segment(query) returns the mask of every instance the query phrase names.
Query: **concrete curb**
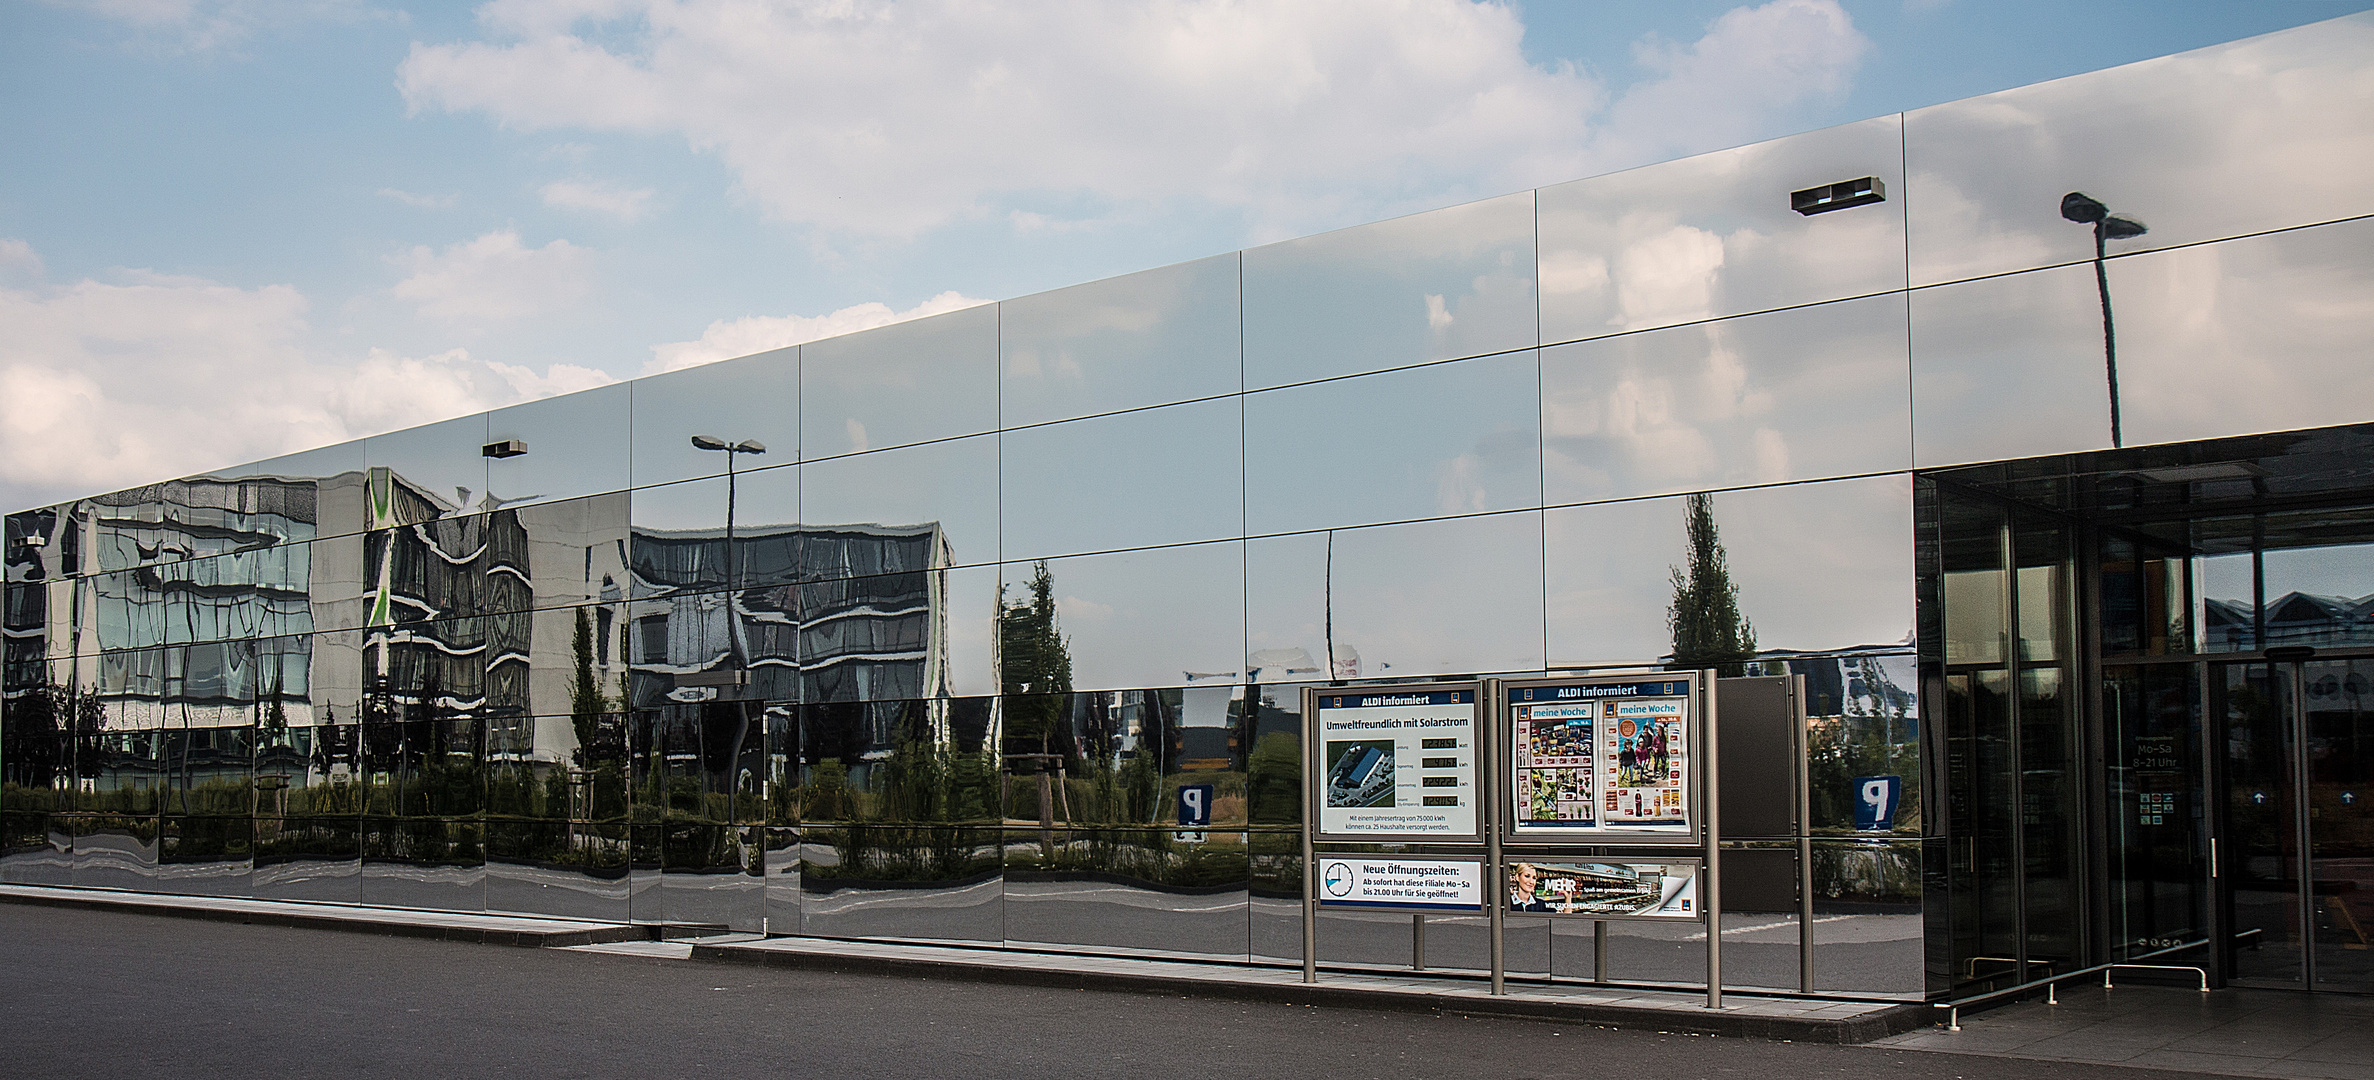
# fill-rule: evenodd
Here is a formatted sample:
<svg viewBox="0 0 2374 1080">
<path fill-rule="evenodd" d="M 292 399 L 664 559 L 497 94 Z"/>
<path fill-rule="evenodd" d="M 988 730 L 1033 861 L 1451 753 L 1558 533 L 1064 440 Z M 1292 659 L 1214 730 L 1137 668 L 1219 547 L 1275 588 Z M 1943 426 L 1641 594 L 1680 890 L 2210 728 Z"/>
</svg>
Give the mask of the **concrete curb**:
<svg viewBox="0 0 2374 1080">
<path fill-rule="evenodd" d="M 1232 979 L 1217 967 L 1209 979 L 1157 973 L 1137 974 L 943 960 L 797 951 L 695 943 L 691 958 L 826 972 L 954 979 L 1054 988 L 1165 994 L 1214 999 L 1554 1021 L 1666 1032 L 1838 1044 L 1860 1044 L 1918 1028 L 1930 1020 L 1928 1005 L 1910 1003 L 1844 1019 L 1776 1016 L 1731 1011 L 1707 1012 L 1365 988 L 1319 984 L 1257 982 Z"/>
<path fill-rule="evenodd" d="M 553 947 L 653 940 L 661 937 L 661 927 L 625 924 L 567 931 L 542 931 L 442 925 L 365 914 L 358 910 L 310 912 L 301 910 L 261 911 L 211 908 L 172 902 L 172 898 L 130 893 L 93 893 L 86 896 L 0 892 L 0 903 L 88 909 L 241 924 L 296 927 L 378 935 L 524 947 Z"/>
</svg>

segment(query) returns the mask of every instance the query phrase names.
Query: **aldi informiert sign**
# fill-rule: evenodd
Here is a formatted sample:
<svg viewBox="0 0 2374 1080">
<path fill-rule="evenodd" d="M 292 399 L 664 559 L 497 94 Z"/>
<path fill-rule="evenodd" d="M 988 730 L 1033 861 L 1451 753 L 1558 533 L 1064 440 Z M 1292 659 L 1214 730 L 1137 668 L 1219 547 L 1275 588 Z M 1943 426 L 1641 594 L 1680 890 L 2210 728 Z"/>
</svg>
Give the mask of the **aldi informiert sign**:
<svg viewBox="0 0 2374 1080">
<path fill-rule="evenodd" d="M 1324 689 L 1315 692 L 1312 759 L 1318 763 L 1313 793 L 1319 835 L 1333 839 L 1477 840 L 1481 835 L 1479 767 L 1481 760 L 1478 688 L 1473 684 Z"/>
</svg>

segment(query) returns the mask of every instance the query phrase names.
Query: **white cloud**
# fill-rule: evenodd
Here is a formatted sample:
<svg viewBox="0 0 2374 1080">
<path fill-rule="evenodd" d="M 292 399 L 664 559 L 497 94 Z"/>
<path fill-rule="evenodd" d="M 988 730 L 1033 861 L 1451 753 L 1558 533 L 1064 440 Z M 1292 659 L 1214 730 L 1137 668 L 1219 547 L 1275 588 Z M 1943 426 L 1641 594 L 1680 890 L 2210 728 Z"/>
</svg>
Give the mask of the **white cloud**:
<svg viewBox="0 0 2374 1080">
<path fill-rule="evenodd" d="M 58 286 L 39 281 L 36 253 L 20 241 L 0 240 L 0 264 L 35 268 L 22 284 L 0 284 L 0 506 L 14 509 L 272 456 L 612 381 L 602 373 L 558 363 L 542 371 L 474 359 L 462 349 L 418 358 L 373 349 L 359 359 L 321 354 L 308 346 L 307 299 L 285 284 L 247 288 L 135 270 Z"/>
<path fill-rule="evenodd" d="M 1788 105 L 1841 89 L 1868 45 L 1833 0 L 1782 0 L 1729 13 L 1689 46 L 1649 42 L 1640 55 L 1657 76 L 1616 101 L 1591 72 L 1526 63 L 1518 13 L 1505 4 L 1456 0 L 1319 0 L 1293 5 L 1207 0 L 880 3 L 875 0 L 497 0 L 478 9 L 483 40 L 415 45 L 398 74 L 411 108 L 483 113 L 508 128 L 674 134 L 726 163 L 746 194 L 777 219 L 864 234 L 910 236 L 960 218 L 998 214 L 1022 229 L 1054 228 L 1052 205 L 1092 219 L 1121 206 L 1195 200 L 1248 213 L 1258 233 L 1274 235 L 1569 178 L 1763 132 Z"/>
<path fill-rule="evenodd" d="M 854 305 L 820 316 L 755 316 L 712 322 L 699 340 L 653 345 L 654 358 L 646 363 L 642 374 L 655 374 L 813 341 L 979 305 L 986 302 L 949 290 L 899 312 L 880 301 Z"/>
<path fill-rule="evenodd" d="M 605 215 L 630 223 L 645 215 L 654 192 L 650 189 L 630 189 L 602 181 L 558 181 L 544 186 L 540 193 L 546 204 L 557 208 L 586 211 Z"/>
<path fill-rule="evenodd" d="M 452 207 L 458 199 L 455 195 L 432 196 L 413 193 L 390 187 L 381 189 L 376 193 L 380 196 L 410 207 L 425 209 L 444 209 Z"/>
<path fill-rule="evenodd" d="M 524 246 L 517 231 L 505 229 L 436 250 L 420 245 L 391 256 L 390 261 L 409 274 L 390 291 L 398 298 L 414 303 L 424 315 L 441 320 L 468 322 L 496 322 L 563 308 L 581 300 L 591 289 L 594 252 L 557 239 L 538 249 Z"/>
</svg>

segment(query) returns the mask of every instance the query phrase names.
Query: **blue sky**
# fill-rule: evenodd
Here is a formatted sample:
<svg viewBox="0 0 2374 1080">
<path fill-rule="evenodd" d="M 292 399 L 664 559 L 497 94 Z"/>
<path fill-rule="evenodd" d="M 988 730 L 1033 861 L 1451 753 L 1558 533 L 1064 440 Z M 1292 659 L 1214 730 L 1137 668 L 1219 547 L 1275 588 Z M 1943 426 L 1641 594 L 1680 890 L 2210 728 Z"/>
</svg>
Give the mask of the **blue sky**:
<svg viewBox="0 0 2374 1080">
<path fill-rule="evenodd" d="M 0 503 L 10 508 L 204 469 L 987 299 L 1000 299 L 1312 232 L 2002 89 L 2344 15 L 2364 1 L 2231 3 L 1950 0 L 1474 4 L 1463 0 L 1313 0 L 1307 3 L 798 3 L 757 0 L 503 0 L 477 7 L 335 0 L 7 0 L 0 16 L 0 403 Z"/>
</svg>

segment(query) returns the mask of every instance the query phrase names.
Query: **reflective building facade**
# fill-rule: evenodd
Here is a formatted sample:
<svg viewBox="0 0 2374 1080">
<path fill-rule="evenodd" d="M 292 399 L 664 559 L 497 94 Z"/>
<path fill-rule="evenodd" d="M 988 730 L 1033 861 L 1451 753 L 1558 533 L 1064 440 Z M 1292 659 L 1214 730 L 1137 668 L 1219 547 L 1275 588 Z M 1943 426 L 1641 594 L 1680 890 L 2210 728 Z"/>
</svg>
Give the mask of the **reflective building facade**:
<svg viewBox="0 0 2374 1080">
<path fill-rule="evenodd" d="M 2362 15 L 2192 53 L 1115 278 L 7 516 L 0 881 L 714 925 L 739 930 L 1276 961 L 1300 958 L 1300 688 L 1313 683 L 1699 666 L 1806 678 L 1808 815 L 1732 837 L 1725 965 L 1733 985 L 1867 996 L 1953 996 L 2121 959 L 2203 965 L 2228 982 L 2374 991 L 2374 399 L 2374 17 Z M 1617 923 L 1599 973 L 1589 924 L 1510 917 L 1511 972 L 1687 984 L 1703 978 L 1704 928 Z M 1687 649 L 1676 594 L 1694 515 L 1714 522 L 1742 624 L 1717 628 L 1731 655 Z M 1318 940 L 1326 963 L 1408 965 L 1406 918 L 1327 913 Z M 1483 967 L 1483 920 L 1440 920 L 1431 965 Z M 1854 780 L 1888 775 L 1905 787 L 1891 823 L 1857 829 Z M 1791 194 L 1863 178 L 1884 198 L 1801 214 Z M 1214 784 L 1211 824 L 1180 831 L 1175 791 Z M 2143 231 L 2063 216 L 2072 191 Z"/>
</svg>

